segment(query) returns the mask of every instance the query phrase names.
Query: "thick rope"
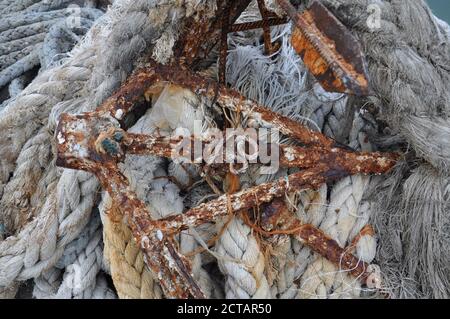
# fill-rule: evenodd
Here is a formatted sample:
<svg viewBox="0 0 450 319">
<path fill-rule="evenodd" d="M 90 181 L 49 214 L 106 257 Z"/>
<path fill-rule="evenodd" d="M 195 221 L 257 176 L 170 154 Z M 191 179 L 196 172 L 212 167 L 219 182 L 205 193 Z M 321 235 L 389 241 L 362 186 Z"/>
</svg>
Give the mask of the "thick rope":
<svg viewBox="0 0 450 319">
<path fill-rule="evenodd" d="M 102 14 L 99 10 L 92 8 L 70 8 L 57 10 L 53 15 L 46 10 L 55 7 L 60 8 L 62 4 L 66 4 L 72 1 L 46 1 L 49 5 L 41 6 L 41 8 L 34 13 L 32 9 L 23 11 L 7 16 L 0 26 L 0 38 L 3 40 L 0 45 L 0 88 L 24 73 L 39 65 L 44 69 L 49 67 L 49 61 L 55 62 L 63 56 L 61 54 L 69 52 L 78 39 L 74 37 L 75 33 L 79 36 L 83 35 L 92 24 L 92 22 Z M 62 34 L 66 35 L 64 38 Z"/>
<path fill-rule="evenodd" d="M 384 1 L 377 3 L 381 13 L 379 27 L 368 22 L 372 18 L 367 10 L 370 1 L 360 0 L 354 1 L 330 0 L 325 1 L 341 20 L 349 26 L 361 39 L 368 59 L 373 88 L 376 94 L 370 101 L 380 110 L 382 118 L 409 143 L 418 157 L 430 163 L 418 168 L 407 179 L 403 180 L 409 173 L 407 168 L 397 170 L 390 180 L 385 181 L 377 193 L 379 199 L 377 225 L 382 239 L 379 257 L 383 271 L 388 275 L 387 283 L 392 283 L 391 292 L 393 297 L 424 297 L 447 298 L 450 294 L 449 260 L 450 256 L 448 246 L 436 244 L 449 241 L 445 235 L 449 222 L 445 209 L 447 202 L 443 196 L 448 184 L 442 182 L 449 173 L 450 127 L 449 117 L 450 111 L 450 93 L 447 86 L 450 81 L 450 45 L 448 33 L 434 17 L 424 1 Z M 400 230 L 406 231 L 409 236 L 400 236 Z M 410 210 L 412 203 L 416 203 L 415 210 Z M 428 216 L 432 219 L 425 220 L 419 216 Z M 406 188 L 399 187 L 404 181 Z M 420 198 L 425 200 L 419 205 Z M 418 233 L 413 234 L 412 229 Z"/>
<path fill-rule="evenodd" d="M 118 295 L 122 299 L 158 299 L 162 297 L 162 292 L 160 287 L 154 280 L 150 272 L 145 265 L 142 254 L 139 247 L 135 243 L 132 235 L 127 225 L 120 221 L 112 221 L 114 217 L 104 216 L 103 221 L 103 239 L 105 244 L 104 255 Z M 109 195 L 103 201 L 101 211 L 114 214 L 114 210 L 105 205 L 111 205 Z M 115 212 L 116 216 L 119 213 Z"/>
<path fill-rule="evenodd" d="M 111 203 L 108 195 L 101 206 L 101 210 L 105 216 L 105 255 L 109 261 L 110 268 L 116 289 L 121 298 L 161 298 L 161 291 L 158 284 L 154 283 L 153 279 L 143 261 L 143 256 L 139 248 L 135 243 L 131 233 L 124 221 L 114 221 L 115 218 L 110 209 Z M 164 161 L 158 158 L 131 156 L 123 165 L 124 172 L 139 197 L 147 203 L 153 218 L 160 218 L 183 212 L 183 203 L 177 186 L 167 180 L 167 173 L 164 168 Z M 176 128 L 183 128 L 193 131 L 194 120 L 192 116 L 197 114 L 197 120 L 202 120 L 201 108 L 195 109 L 191 104 L 194 100 L 193 94 L 186 90 L 167 87 L 161 94 L 155 104 L 129 131 L 131 132 L 148 134 L 153 133 L 156 129 L 169 132 Z M 207 296 L 211 296 L 213 288 L 208 275 L 202 267 L 201 255 L 195 255 L 193 259 L 193 274 Z M 198 247 L 193 236 L 185 232 L 180 235 L 180 248 L 182 252 L 190 252 Z"/>
<path fill-rule="evenodd" d="M 261 299 L 272 298 L 270 288 L 265 273 L 265 258 L 253 233 L 250 227 L 245 225 L 243 221 L 237 218 L 233 218 L 226 228 L 216 245 L 215 250 L 219 257 L 218 263 L 219 267 L 226 278 L 225 287 L 226 299 Z"/>
<path fill-rule="evenodd" d="M 77 100 L 72 101 L 79 108 L 73 108 L 70 103 L 63 102 L 61 106 L 57 104 L 58 100 L 69 99 L 82 89 L 89 77 L 89 67 L 93 62 L 94 48 L 103 42 L 105 46 L 98 49 L 106 58 L 105 63 L 97 64 L 89 86 L 96 89 L 94 93 L 95 98 L 87 100 L 91 101 L 97 99 L 100 103 L 123 80 L 123 76 L 132 70 L 132 62 L 147 45 L 151 45 L 151 40 L 157 33 L 155 25 L 147 24 L 148 12 L 156 4 L 133 2 L 146 13 L 135 12 L 127 8 L 128 2 L 117 4 L 115 15 L 123 8 L 128 18 L 112 16 L 103 20 L 104 34 L 93 28 L 96 37 L 105 36 L 109 40 L 97 42 L 90 36 L 64 65 L 41 75 L 12 103 L 6 108 L 0 121 L 0 126 L 5 125 L 7 139 L 2 140 L 0 147 L 10 157 L 2 159 L 2 183 L 8 181 L 10 172 L 15 168 L 14 162 L 23 145 L 47 117 L 51 106 L 56 105 L 56 116 L 67 109 L 77 112 L 87 108 Z M 1 266 L 0 286 L 6 286 L 16 279 L 22 280 L 37 276 L 44 269 L 55 263 L 63 253 L 65 245 L 74 239 L 85 225 L 92 210 L 98 183 L 90 174 L 65 170 L 57 183 L 58 205 L 53 205 L 49 211 L 49 199 L 56 197 L 54 192 L 42 197 L 47 199 L 42 212 L 36 214 L 36 218 L 24 228 L 18 237 L 12 236 L 0 243 L 3 246 L 0 259 Z M 28 239 L 37 223 L 53 222 L 52 227 L 58 235 L 51 240 L 51 245 L 44 248 L 49 252 L 45 255 L 40 257 L 38 242 L 32 242 L 33 254 L 29 254 Z M 134 21 L 136 25 L 134 38 L 128 39 L 129 21 Z M 43 96 L 39 106 L 39 96 L 29 94 L 35 90 Z M 88 109 L 94 108 L 96 104 L 89 104 Z M 112 29 L 108 28 L 112 23 L 116 23 Z M 116 49 L 124 54 L 115 54 Z M 56 171 L 51 166 L 47 171 Z M 28 130 L 22 130 L 25 123 Z M 46 93 L 45 87 L 52 89 Z M 45 215 L 54 217 L 44 219 Z M 115 50 L 109 50 L 116 44 Z M 50 140 L 42 144 L 51 144 Z M 42 233 L 34 236 L 46 236 Z M 107 78 L 103 78 L 105 74 L 109 74 Z M 57 79 L 49 83 L 49 79 Z M 51 124 L 57 122 L 52 119 Z M 27 258 L 28 254 L 34 258 Z M 24 117 L 20 116 L 22 110 Z M 158 27 L 163 29 L 163 24 Z M 2 201 L 7 199 L 3 196 Z M 39 261 L 42 257 L 46 259 Z"/>
<path fill-rule="evenodd" d="M 35 280 L 36 283 L 33 294 L 37 298 L 79 299 L 93 298 L 96 290 L 100 293 L 97 281 L 99 272 L 102 267 L 103 256 L 102 233 L 100 218 L 98 215 L 92 217 L 90 222 L 78 239 L 72 242 L 66 249 L 64 254 L 54 269 L 45 272 Z M 108 297 L 115 297 L 111 291 L 103 293 Z M 66 269 L 62 272 L 57 270 L 62 269 Z"/>
<path fill-rule="evenodd" d="M 346 99 L 340 94 L 332 94 L 326 93 L 317 85 L 309 84 L 305 71 L 299 68 L 300 63 L 289 45 L 289 29 L 280 32 L 282 43 L 281 50 L 275 58 L 275 62 L 261 54 L 261 47 L 236 47 L 230 54 L 232 60 L 229 65 L 230 81 L 247 95 L 291 117 L 304 121 L 306 117 L 312 118 L 316 125 L 311 126 L 322 130 L 328 135 L 333 137 L 342 142 L 347 142 L 352 127 L 347 124 L 352 115 Z M 299 208 L 300 218 L 306 222 L 310 222 L 318 226 L 323 222 L 327 229 L 335 239 L 340 239 L 341 245 L 346 245 L 349 233 L 357 220 L 356 215 L 368 178 L 362 177 L 353 177 L 346 179 L 336 186 L 334 199 L 330 204 L 336 211 L 343 210 L 338 219 L 332 209 L 326 209 L 326 187 L 318 192 L 312 192 L 301 195 L 300 203 L 307 205 Z M 312 256 L 309 249 L 301 246 L 293 254 L 289 252 L 289 242 L 283 242 L 273 251 L 288 250 L 286 254 L 275 255 L 272 262 L 278 270 L 272 288 L 273 294 L 285 298 L 293 298 L 297 293 L 297 288 L 293 281 L 302 275 L 307 265 L 311 263 Z M 287 82 L 278 78 L 280 74 L 290 73 L 291 82 Z M 328 262 L 328 267 L 332 273 L 336 273 L 336 267 Z M 358 219 L 359 228 L 367 223 L 367 216 L 365 222 Z M 352 133 L 354 139 L 359 139 L 358 131 Z M 322 289 L 327 297 L 331 289 Z M 307 198 L 311 198 L 318 203 L 310 203 Z M 304 100 L 308 103 L 303 107 L 299 107 Z M 313 275 L 319 278 L 320 269 Z M 372 251 L 367 255 L 374 255 L 374 250 L 372 245 Z M 307 90 L 311 85 L 314 90 Z M 329 286 L 333 286 L 333 278 Z M 315 291 L 311 296 L 317 296 Z M 300 246 L 297 242 L 293 246 Z M 310 211 L 306 216 L 305 211 Z M 327 261 L 321 260 L 321 264 Z"/>
</svg>

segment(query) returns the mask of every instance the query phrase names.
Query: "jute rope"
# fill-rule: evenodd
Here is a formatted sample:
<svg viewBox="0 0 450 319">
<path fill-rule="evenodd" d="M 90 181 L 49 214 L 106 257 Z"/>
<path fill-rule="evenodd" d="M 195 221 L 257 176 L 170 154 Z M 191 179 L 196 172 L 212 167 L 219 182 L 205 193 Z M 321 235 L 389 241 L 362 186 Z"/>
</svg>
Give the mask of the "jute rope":
<svg viewBox="0 0 450 319">
<path fill-rule="evenodd" d="M 120 221 L 114 221 L 109 216 L 105 216 L 103 223 L 103 239 L 105 244 L 104 251 L 104 257 L 109 265 L 109 269 L 119 298 L 126 299 L 158 299 L 162 297 L 161 289 L 152 277 L 144 262 L 142 254 L 137 246 L 127 225 Z M 104 207 L 102 211 L 107 211 L 111 214 L 119 214 L 111 207 Z M 111 205 L 110 201 L 104 200 L 104 205 Z"/>
</svg>

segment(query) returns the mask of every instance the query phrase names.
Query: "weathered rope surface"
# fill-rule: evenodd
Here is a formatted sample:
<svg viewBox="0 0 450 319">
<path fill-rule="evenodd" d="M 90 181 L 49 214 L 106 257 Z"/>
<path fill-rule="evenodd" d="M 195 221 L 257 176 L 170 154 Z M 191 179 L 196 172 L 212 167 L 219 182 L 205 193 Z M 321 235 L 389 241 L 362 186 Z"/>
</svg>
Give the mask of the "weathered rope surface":
<svg viewBox="0 0 450 319">
<path fill-rule="evenodd" d="M 161 298 L 162 294 L 161 290 L 146 267 L 143 258 L 143 256 L 133 239 L 129 227 L 121 221 L 114 222 L 109 216 L 105 216 L 103 222 L 104 229 L 103 231 L 104 235 L 103 239 L 105 244 L 104 253 L 104 258 L 107 259 L 108 267 L 112 277 L 118 296 L 123 299 L 157 299 Z M 105 207 L 104 209 L 111 213 L 115 210 Z"/>
<path fill-rule="evenodd" d="M 106 58 L 103 63 L 98 64 L 89 83 L 95 96 L 88 101 L 95 102 L 84 109 L 92 109 L 113 91 L 132 69 L 133 62 L 145 48 L 152 45 L 167 23 L 172 22 L 173 13 L 169 7 L 162 7 L 166 18 L 159 19 L 160 25 L 148 23 L 148 11 L 152 9 L 155 15 L 160 15 L 159 6 L 156 10 L 156 2 L 150 1 L 133 2 L 135 6 L 131 6 L 128 1 L 118 1 L 113 13 L 102 21 L 103 25 L 113 24 L 113 28 L 104 27 L 103 32 L 96 32 L 100 27 L 90 33 L 98 37 L 106 37 L 108 41 L 95 40 L 89 35 L 87 39 L 66 63 L 46 74 L 39 76 L 27 90 L 28 95 L 24 94 L 8 106 L 2 121 L 10 131 L 9 136 L 15 140 L 14 145 L 8 143 L 8 138 L 3 141 L 2 146 L 10 157 L 2 159 L 3 182 L 7 181 L 10 173 L 15 168 L 14 161 L 23 144 L 47 117 L 50 105 L 54 105 L 60 100 L 66 100 L 54 107 L 55 116 L 64 111 L 80 112 L 83 107 L 81 99 L 69 100 L 86 85 L 90 72 L 85 66 L 93 62 L 96 47 L 100 42 L 105 44 L 97 49 Z M 61 220 L 51 219 L 57 229 L 58 225 L 71 230 L 70 236 L 60 238 L 59 245 L 51 245 L 49 252 L 44 256 L 47 260 L 34 265 L 40 258 L 39 254 L 33 253 L 33 258 L 27 263 L 23 263 L 24 254 L 17 253 L 28 249 L 26 240 L 37 221 L 50 221 L 41 215 L 26 225 L 27 234 L 23 230 L 19 238 L 9 237 L 1 243 L 4 247 L 0 261 L 4 263 L 1 271 L 0 284 L 6 286 L 16 279 L 21 280 L 36 276 L 44 269 L 55 263 L 63 251 L 64 246 L 75 238 L 84 225 L 92 209 L 98 184 L 95 178 L 85 174 L 65 171 L 59 181 L 57 189 L 58 207 Z M 34 88 L 40 91 L 50 76 L 59 80 L 52 83 L 53 100 L 49 94 L 42 95 L 40 107 L 31 101 L 29 92 Z M 23 108 L 25 113 L 34 116 L 18 123 L 18 108 Z M 31 107 L 23 103 L 26 98 L 41 112 L 31 113 Z M 23 139 L 18 141 L 15 128 L 22 128 Z M 43 212 L 50 216 L 56 207 L 51 210 L 46 206 Z M 132 33 L 129 32 L 130 27 L 129 21 L 136 23 Z M 64 229 L 59 229 L 58 235 L 64 235 Z M 39 245 L 35 244 L 34 252 L 38 252 Z M 79 184 L 80 179 L 90 186 Z M 67 73 L 71 68 L 76 74 Z M 23 128 L 24 123 L 28 126 L 29 130 Z M 51 121 L 49 125 L 55 125 L 56 121 Z M 63 76 L 58 79 L 58 72 Z M 48 195 L 43 198 L 56 197 Z M 9 131 L 5 129 L 7 138 Z M 70 87 L 75 92 L 69 92 Z M 126 14 L 129 18 L 123 19 Z M 52 143 L 45 141 L 47 145 Z M 50 252 L 56 252 L 52 256 Z"/>
<path fill-rule="evenodd" d="M 102 267 L 103 263 L 102 229 L 99 215 L 93 215 L 90 222 L 85 228 L 78 238 L 67 246 L 64 254 L 58 262 L 55 267 L 45 272 L 35 280 L 33 295 L 36 298 L 80 299 L 104 297 L 105 298 L 114 298 L 115 294 L 105 285 L 104 279 L 99 272 Z"/>
<path fill-rule="evenodd" d="M 62 58 L 64 53 L 69 52 L 74 45 L 93 23 L 103 12 L 94 8 L 78 7 L 78 6 L 63 8 L 74 1 L 61 1 L 43 1 L 17 11 L 5 12 L 4 18 L 0 24 L 0 87 L 6 85 L 24 73 L 39 65 L 45 69 Z M 20 9 L 12 7 L 8 9 Z"/>
<path fill-rule="evenodd" d="M 22 280 L 37 276 L 44 270 L 55 264 L 64 251 L 64 246 L 75 239 L 88 220 L 95 196 L 96 182 L 90 186 L 84 182 L 82 176 L 79 184 L 77 179 L 72 183 L 69 192 L 65 192 L 65 187 L 60 183 L 58 188 L 57 172 L 53 164 L 39 162 L 32 147 L 42 147 L 47 150 L 52 143 L 51 133 L 42 124 L 46 122 L 50 108 L 62 99 L 72 97 L 74 92 L 79 91 L 88 78 L 93 61 L 92 51 L 86 50 L 73 61 L 60 68 L 61 76 L 54 70 L 42 73 L 26 91 L 9 104 L 2 114 L 0 125 L 5 129 L 5 136 L 2 140 L 2 153 L 9 156 L 2 158 L 2 184 L 8 181 L 10 175 L 16 166 L 24 169 L 12 175 L 11 183 L 11 193 L 16 199 L 2 196 L 2 222 L 11 228 L 6 228 L 9 234 L 20 233 L 19 237 L 11 236 L 1 242 L 2 248 L 0 286 L 7 286 L 19 276 Z M 29 174 L 33 174 L 37 186 L 28 196 L 37 195 L 34 205 L 35 218 L 29 223 L 19 225 L 16 221 L 25 215 L 19 213 L 17 204 L 23 203 L 22 209 L 31 212 L 21 188 L 24 180 L 30 178 Z M 27 141 L 30 148 L 29 155 L 22 153 L 25 162 L 15 162 L 20 156 L 23 143 Z M 64 193 L 71 194 L 71 202 L 57 202 L 57 198 L 64 200 Z M 9 147 L 7 143 L 12 140 L 16 144 Z M 40 132 L 36 137 L 30 138 L 35 132 Z M 76 209 L 75 214 L 67 215 L 72 212 L 71 208 Z M 53 156 L 48 149 L 47 156 Z M 25 123 L 28 129 L 22 130 Z M 15 222 L 8 217 L 14 216 Z M 78 191 L 78 185 L 84 187 Z M 59 209 L 59 217 L 55 212 Z M 12 214 L 4 214 L 10 210 Z M 80 195 L 86 198 L 80 200 Z M 51 77 L 56 80 L 48 81 Z M 5 184 L 0 187 L 2 191 Z"/>
<path fill-rule="evenodd" d="M 26 90 L 26 94 L 22 94 L 5 109 L 0 126 L 4 125 L 6 137 L 0 144 L 8 158 L 2 158 L 2 183 L 8 181 L 10 173 L 16 168 L 14 162 L 22 146 L 42 124 L 47 119 L 51 106 L 56 105 L 54 109 L 57 114 L 70 110 L 78 112 L 85 107 L 80 99 L 75 98 L 87 83 L 95 57 L 96 49 L 110 59 L 97 65 L 89 84 L 93 88 L 94 96 L 89 102 L 96 99 L 101 103 L 132 69 L 132 62 L 147 45 L 151 45 L 151 40 L 156 27 L 147 23 L 147 11 L 155 6 L 155 2 L 146 3 L 146 13 L 139 14 L 127 9 L 128 3 L 117 4 L 118 12 L 122 9 L 130 15 L 130 19 L 138 24 L 134 38 L 128 38 L 128 19 L 116 23 L 116 28 L 111 30 L 106 26 L 113 21 L 120 21 L 120 16 L 111 16 L 109 22 L 106 18 L 102 21 L 104 34 L 94 32 L 101 28 L 90 31 L 98 37 L 114 34 L 103 42 L 88 36 L 87 40 L 74 52 L 72 57 L 65 64 L 39 76 Z M 64 251 L 64 246 L 74 239 L 85 225 L 93 208 L 96 190 L 98 186 L 96 179 L 87 174 L 67 170 L 63 172 L 61 178 L 53 179 L 53 183 L 57 182 L 57 189 L 40 198 L 46 199 L 42 213 L 38 211 L 34 220 L 26 225 L 18 237 L 11 236 L 2 242 L 0 286 L 8 286 L 15 279 L 22 280 L 35 277 L 55 263 Z M 55 231 L 53 238 L 49 237 L 43 226 L 36 228 L 38 222 L 45 223 Z M 30 236 L 37 238 L 47 236 L 47 242 L 41 247 L 38 241 L 29 241 Z M 116 44 L 123 56 L 118 55 L 109 47 Z M 56 173 L 55 167 L 47 166 L 46 171 Z M 46 254 L 39 254 L 40 247 L 47 249 Z M 42 142 L 43 145 L 51 145 L 51 139 Z M 105 43 L 104 47 L 96 48 L 99 43 Z M 33 172 L 42 170 L 34 165 Z M 28 131 L 21 129 L 26 122 Z M 16 229 L 7 229 L 9 233 L 14 233 Z M 32 95 L 33 90 L 38 90 L 38 95 Z M 2 201 L 8 202 L 7 196 L 3 196 Z M 95 108 L 95 104 L 90 104 L 89 109 Z M 25 176 L 18 177 L 18 179 L 27 180 Z M 159 27 L 162 31 L 164 19 Z M 49 125 L 55 125 L 56 121 L 51 121 Z M 45 87 L 52 89 L 46 93 Z M 5 219 L 3 223 L 12 223 Z M 124 32 L 117 32 L 121 27 Z M 138 35 L 138 31 L 142 32 L 143 36 Z M 14 144 L 7 145 L 11 140 Z M 20 117 L 21 109 L 24 114 Z M 57 206 L 55 196 L 58 200 Z"/>
<path fill-rule="evenodd" d="M 226 298 L 233 299 L 263 299 L 272 298 L 271 293 L 265 273 L 265 258 L 253 233 L 250 227 L 245 225 L 243 221 L 236 218 L 234 218 L 226 227 L 216 246 L 216 251 L 223 260 L 219 258 L 219 267 L 226 278 L 225 288 Z"/>
<path fill-rule="evenodd" d="M 339 243 L 341 247 L 347 247 L 359 232 L 368 222 L 370 215 L 370 211 L 367 206 L 362 204 L 362 197 L 367 188 L 370 178 L 366 176 L 352 176 L 344 179 L 335 184 L 331 189 L 330 199 L 326 205 L 326 209 L 322 211 L 323 215 L 319 227 Z M 311 256 L 310 262 L 301 278 L 298 288 L 298 298 L 322 298 L 329 297 L 334 298 L 359 297 L 361 292 L 360 282 L 339 269 L 324 258 L 319 256 Z M 367 262 L 371 262 L 375 256 L 376 248 L 376 243 L 373 238 L 366 238 L 369 240 L 363 250 L 364 256 L 359 256 L 360 251 L 356 251 L 356 255 Z M 352 128 L 358 132 L 354 136 L 358 140 L 353 140 L 351 145 L 356 148 L 368 150 L 371 147 L 360 142 L 365 140 L 364 133 L 360 133 L 358 128 Z M 319 219 L 319 216 L 314 217 Z"/>
<path fill-rule="evenodd" d="M 115 220 L 109 196 L 105 196 L 101 208 L 104 216 L 104 225 L 105 255 L 109 260 L 111 274 L 120 298 L 161 298 L 161 290 L 158 284 L 154 282 L 143 261 L 143 256 L 133 239 L 125 220 Z M 181 213 L 184 207 L 179 188 L 173 183 L 168 180 L 164 161 L 158 158 L 131 156 L 124 164 L 122 168 L 140 199 L 144 200 L 155 219 Z M 169 131 L 182 128 L 193 130 L 194 119 L 197 113 L 197 119 L 202 120 L 201 109 L 195 109 L 187 100 L 192 101 L 193 94 L 185 90 L 169 91 L 172 94 L 162 93 L 152 109 L 147 112 L 129 131 L 136 133 L 153 133 L 157 129 L 161 131 Z M 193 273 L 208 297 L 212 295 L 212 285 L 208 275 L 202 267 L 201 255 L 193 256 Z M 192 252 L 197 246 L 193 236 L 183 232 L 180 237 L 180 249 L 187 253 Z M 169 169 L 179 181 L 183 182 L 183 177 L 175 172 L 176 168 L 172 164 Z"/>
</svg>

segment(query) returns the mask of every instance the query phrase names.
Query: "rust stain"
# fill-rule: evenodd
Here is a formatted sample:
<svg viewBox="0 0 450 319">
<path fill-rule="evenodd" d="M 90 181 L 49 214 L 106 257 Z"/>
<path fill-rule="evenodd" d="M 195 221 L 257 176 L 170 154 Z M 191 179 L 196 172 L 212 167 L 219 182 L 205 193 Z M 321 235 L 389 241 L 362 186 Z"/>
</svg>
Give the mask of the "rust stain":
<svg viewBox="0 0 450 319">
<path fill-rule="evenodd" d="M 283 235 L 291 235 L 315 252 L 319 254 L 331 262 L 339 268 L 347 271 L 358 279 L 364 284 L 370 285 L 373 275 L 368 264 L 362 261 L 351 253 L 353 247 L 341 248 L 338 243 L 316 227 L 310 224 L 303 224 L 289 211 L 285 202 L 281 199 L 275 199 L 269 204 L 263 206 L 261 222 L 262 228 L 254 224 L 249 224 L 248 217 L 244 216 L 244 221 L 255 230 L 266 236 Z"/>
<path fill-rule="evenodd" d="M 299 232 L 295 236 L 302 242 L 316 252 L 334 264 L 340 269 L 343 269 L 348 271 L 364 283 L 366 282 L 371 273 L 368 271 L 369 265 L 352 254 L 346 249 L 340 247 L 338 243 L 329 237 L 319 229 L 309 224 L 301 225 Z"/>
</svg>

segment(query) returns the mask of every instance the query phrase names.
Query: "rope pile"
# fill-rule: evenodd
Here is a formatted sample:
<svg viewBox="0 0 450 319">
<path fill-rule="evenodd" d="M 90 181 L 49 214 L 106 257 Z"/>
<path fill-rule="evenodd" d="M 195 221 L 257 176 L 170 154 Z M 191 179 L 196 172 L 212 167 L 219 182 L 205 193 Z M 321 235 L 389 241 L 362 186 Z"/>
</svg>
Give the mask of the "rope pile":
<svg viewBox="0 0 450 319">
<path fill-rule="evenodd" d="M 326 93 L 310 75 L 290 44 L 291 25 L 273 27 L 272 38 L 281 42 L 280 50 L 272 57 L 265 56 L 260 31 L 239 32 L 230 36 L 227 75 L 228 83 L 246 96 L 358 150 L 388 150 L 409 149 L 404 159 L 388 177 L 352 176 L 318 190 L 286 195 L 285 202 L 301 220 L 319 227 L 343 247 L 351 247 L 359 259 L 379 265 L 383 280 L 381 291 L 367 290 L 354 278 L 288 235 L 278 235 L 271 240 L 262 238 L 237 216 L 185 231 L 177 238 L 180 251 L 192 260 L 194 278 L 209 298 L 337 298 L 378 297 L 382 292 L 394 297 L 446 298 L 450 296 L 450 217 L 449 157 L 450 125 L 448 117 L 450 110 L 450 29 L 433 16 L 423 1 L 376 1 L 381 10 L 380 28 L 370 28 L 369 0 L 323 0 L 325 4 L 359 37 L 367 56 L 374 95 L 367 99 L 359 99 L 340 94 Z M 56 167 L 53 134 L 60 114 L 66 112 L 75 114 L 94 109 L 116 89 L 136 67 L 145 63 L 145 57 L 151 56 L 160 62 L 168 61 L 182 21 L 198 10 L 212 11 L 212 2 L 200 0 L 115 0 L 105 14 L 88 2 L 78 10 L 78 25 L 73 27 L 73 12 L 67 9 L 73 1 L 0 0 L 0 14 L 5 17 L 0 23 L 0 85 L 3 89 L 0 114 L 0 296 L 12 298 L 32 285 L 32 297 L 40 298 L 163 298 L 162 290 L 146 268 L 142 254 L 133 240 L 127 224 L 91 174 Z M 181 213 L 187 209 L 216 196 L 194 167 L 154 157 L 129 156 L 120 167 L 139 197 L 149 208 L 155 219 Z M 188 91 L 169 86 L 152 102 L 152 106 L 129 131 L 136 133 L 171 132 L 184 129 L 193 130 L 194 120 L 202 120 L 209 129 L 215 125 L 210 109 Z M 284 176 L 289 170 L 281 170 L 275 175 L 259 175 L 258 170 L 250 168 L 240 177 L 246 188 Z M 250 22 L 259 16 L 254 2 L 240 19 Z M 216 74 L 217 57 L 213 52 L 212 63 L 203 73 Z M 272 1 L 267 1 L 269 7 L 277 9 Z"/>
<path fill-rule="evenodd" d="M 17 2 L 2 1 L 0 11 L 2 18 L 0 25 L 0 87 L 8 86 L 8 96 L 4 102 L 1 98 L 0 110 L 30 82 L 36 73 L 36 69 L 44 70 L 55 64 L 63 58 L 90 28 L 95 20 L 102 15 L 102 11 L 90 6 L 80 6 L 74 3 L 77 1 L 60 0 L 56 1 L 21 1 Z"/>
</svg>

